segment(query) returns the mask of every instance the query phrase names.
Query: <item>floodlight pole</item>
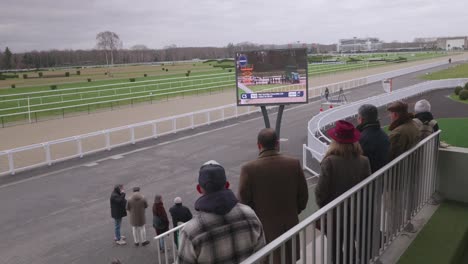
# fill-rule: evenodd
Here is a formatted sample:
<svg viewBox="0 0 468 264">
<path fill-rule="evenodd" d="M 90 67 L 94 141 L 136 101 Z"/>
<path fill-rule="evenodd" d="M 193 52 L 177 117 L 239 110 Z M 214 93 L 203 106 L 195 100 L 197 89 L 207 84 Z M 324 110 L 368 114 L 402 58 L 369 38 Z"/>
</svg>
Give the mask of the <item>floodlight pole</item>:
<svg viewBox="0 0 468 264">
<path fill-rule="evenodd" d="M 280 134 L 282 117 L 285 105 L 279 105 L 276 122 L 275 132 L 276 132 L 278 139 L 280 138 Z M 270 122 L 266 107 L 267 106 L 260 106 L 264 118 L 265 126 L 266 128 L 270 128 Z"/>
</svg>

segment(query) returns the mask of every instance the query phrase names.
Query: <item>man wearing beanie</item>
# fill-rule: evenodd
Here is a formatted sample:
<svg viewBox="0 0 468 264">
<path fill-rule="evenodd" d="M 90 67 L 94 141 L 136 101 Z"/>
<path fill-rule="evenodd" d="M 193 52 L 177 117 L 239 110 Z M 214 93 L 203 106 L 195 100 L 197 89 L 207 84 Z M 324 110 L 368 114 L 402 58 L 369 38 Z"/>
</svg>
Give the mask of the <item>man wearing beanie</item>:
<svg viewBox="0 0 468 264">
<path fill-rule="evenodd" d="M 424 100 L 417 101 L 414 108 L 415 112 L 415 116 L 414 120 L 416 124 L 417 124 L 420 131 L 421 140 L 425 138 L 430 135 L 430 134 L 439 130 L 439 128 L 437 122 L 434 118 L 431 112 L 431 107 L 430 103 L 426 100 L 422 99 Z"/>
<path fill-rule="evenodd" d="M 390 114 L 391 123 L 389 127 L 390 133 L 389 137 L 390 141 L 390 149 L 389 160 L 392 160 L 413 147 L 419 142 L 420 138 L 420 131 L 415 123 L 412 118 L 412 114 L 408 113 L 408 105 L 400 100 L 389 105 L 387 109 Z"/>
<path fill-rule="evenodd" d="M 177 260 L 178 264 L 193 263 L 239 263 L 257 251 L 265 245 L 265 239 L 262 224 L 252 209 L 246 205 L 240 204 L 235 196 L 229 188 L 229 183 L 226 178 L 225 170 L 220 164 L 213 160 L 207 162 L 200 168 L 198 180 L 197 191 L 202 195 L 195 203 L 195 209 L 200 213 L 186 224 L 180 232 L 180 242 Z"/>
<path fill-rule="evenodd" d="M 185 206 L 182 205 L 182 200 L 179 196 L 174 199 L 174 206 L 172 206 L 169 210 L 170 213 L 172 218 L 174 228 L 175 227 L 179 225 L 179 224 L 187 222 L 192 219 L 192 214 L 190 210 L 190 209 Z M 175 243 L 178 248 L 178 230 L 174 235 Z"/>
</svg>

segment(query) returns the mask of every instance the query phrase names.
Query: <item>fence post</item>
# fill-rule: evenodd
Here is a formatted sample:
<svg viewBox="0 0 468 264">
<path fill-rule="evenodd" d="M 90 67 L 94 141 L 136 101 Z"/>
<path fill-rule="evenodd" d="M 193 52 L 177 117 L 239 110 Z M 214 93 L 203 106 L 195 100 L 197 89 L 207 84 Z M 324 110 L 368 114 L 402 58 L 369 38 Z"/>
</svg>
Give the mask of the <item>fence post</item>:
<svg viewBox="0 0 468 264">
<path fill-rule="evenodd" d="M 209 110 L 206 114 L 207 122 L 209 126 L 211 123 L 211 118 Z"/>
<path fill-rule="evenodd" d="M 44 147 L 46 154 L 46 161 L 49 166 L 52 164 L 51 158 L 50 147 L 50 146 L 47 142 L 46 144 L 45 142 Z"/>
<path fill-rule="evenodd" d="M 83 156 L 82 145 L 82 141 L 80 137 L 78 136 L 75 138 L 77 142 L 77 151 L 80 158 L 84 157 Z"/>
<path fill-rule="evenodd" d="M 194 114 L 192 111 L 191 118 L 191 129 L 194 129 Z"/>
<path fill-rule="evenodd" d="M 154 139 L 158 138 L 157 131 L 157 123 L 155 123 L 157 122 L 153 123 L 152 129 L 153 137 Z"/>
<path fill-rule="evenodd" d="M 108 131 L 103 132 L 105 133 L 106 143 L 106 148 L 109 152 L 111 150 L 110 141 L 110 132 Z"/>
<path fill-rule="evenodd" d="M 14 175 L 15 174 L 14 161 L 13 157 L 13 153 L 9 152 L 8 153 L 9 168 L 11 175 Z"/>
<path fill-rule="evenodd" d="M 131 130 L 131 143 L 134 144 L 135 144 L 135 131 L 134 127 L 131 127 L 130 132 Z"/>
<path fill-rule="evenodd" d="M 222 108 L 222 121 L 225 121 L 225 110 L 226 109 Z"/>
<path fill-rule="evenodd" d="M 173 117 L 172 124 L 172 129 L 173 133 L 176 133 L 177 131 L 177 125 L 176 120 L 178 119 L 174 118 Z"/>
</svg>

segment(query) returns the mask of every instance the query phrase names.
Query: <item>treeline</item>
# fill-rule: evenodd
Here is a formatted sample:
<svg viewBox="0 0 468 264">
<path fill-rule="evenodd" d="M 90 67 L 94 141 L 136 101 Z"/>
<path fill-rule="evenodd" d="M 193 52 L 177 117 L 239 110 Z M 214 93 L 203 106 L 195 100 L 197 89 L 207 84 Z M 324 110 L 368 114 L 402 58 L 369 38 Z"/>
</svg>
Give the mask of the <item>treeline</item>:
<svg viewBox="0 0 468 264">
<path fill-rule="evenodd" d="M 0 69 L 14 69 L 37 68 L 96 65 L 106 64 L 106 59 L 104 51 L 95 49 L 93 50 L 64 50 L 36 51 L 21 53 L 14 53 L 14 51 L 9 55 L 4 52 L 0 52 Z M 232 57 L 234 53 L 227 47 L 220 48 L 216 47 L 183 47 L 179 48 L 172 48 L 157 50 L 151 49 L 133 50 L 123 49 L 114 51 L 114 64 L 140 63 L 166 61 L 175 61 L 197 59 L 214 59 Z"/>
</svg>

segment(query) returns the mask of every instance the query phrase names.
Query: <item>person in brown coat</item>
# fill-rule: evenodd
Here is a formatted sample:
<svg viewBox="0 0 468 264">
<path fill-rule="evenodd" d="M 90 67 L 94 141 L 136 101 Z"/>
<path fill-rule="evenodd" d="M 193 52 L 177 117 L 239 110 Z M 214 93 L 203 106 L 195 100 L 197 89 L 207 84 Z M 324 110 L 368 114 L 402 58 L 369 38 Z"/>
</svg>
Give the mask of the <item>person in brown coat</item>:
<svg viewBox="0 0 468 264">
<path fill-rule="evenodd" d="M 163 233 L 168 231 L 169 229 L 169 222 L 166 211 L 163 204 L 162 197 L 161 195 L 156 195 L 154 201 L 154 203 L 152 207 L 153 217 L 153 226 L 155 230 L 157 235 L 163 234 Z M 159 240 L 159 244 L 160 250 L 164 250 L 164 238 L 163 238 Z"/>
<path fill-rule="evenodd" d="M 421 138 L 420 129 L 413 119 L 413 115 L 408 112 L 408 105 L 400 100 L 391 104 L 387 109 L 390 113 L 390 117 L 392 122 L 389 127 L 390 133 L 389 137 L 390 141 L 390 150 L 389 157 L 391 161 L 418 144 Z M 391 207 L 392 203 L 389 193 L 393 191 L 386 189 L 388 190 L 384 190 L 384 199 L 386 211 L 385 214 L 387 225 L 385 228 L 388 230 L 395 230 L 398 226 L 399 221 L 398 218 L 405 212 L 402 212 L 403 208 L 411 210 L 411 208 L 403 205 L 406 203 L 412 205 L 413 203 L 409 195 L 410 199 L 402 200 L 398 200 L 397 204 Z M 415 189 L 414 177 L 407 177 L 404 173 L 397 176 L 403 183 L 404 188 L 400 185 L 393 190 L 396 197 L 400 197 L 404 196 L 404 192 L 413 193 Z M 410 225 L 408 230 L 408 231 L 412 231 Z M 389 210 L 394 207 L 393 211 Z M 407 212 L 406 215 L 410 215 Z"/>
<path fill-rule="evenodd" d="M 390 143 L 390 148 L 389 159 L 392 160 L 413 147 L 419 142 L 420 138 L 420 133 L 419 129 L 413 120 L 413 115 L 408 112 L 408 105 L 402 101 L 398 101 L 391 104 L 387 109 L 389 111 L 391 120 L 392 121 L 389 127 L 390 133 L 389 137 Z"/>
<path fill-rule="evenodd" d="M 129 211 L 130 219 L 130 224 L 132 228 L 135 246 L 139 246 L 140 242 L 144 247 L 150 243 L 146 238 L 146 231 L 145 227 L 146 221 L 145 214 L 145 210 L 148 206 L 147 200 L 144 197 L 140 192 L 140 187 L 134 187 L 132 192 L 134 192 L 130 198 L 127 202 L 126 210 Z"/>
<path fill-rule="evenodd" d="M 249 162 L 242 167 L 240 176 L 239 191 L 238 195 L 240 202 L 249 206 L 254 210 L 262 223 L 265 232 L 266 242 L 269 243 L 299 223 L 298 214 L 305 209 L 308 201 L 308 188 L 302 168 L 298 159 L 286 156 L 279 153 L 279 143 L 276 132 L 272 128 L 261 129 L 258 135 L 257 142 L 259 153 L 258 159 Z M 291 244 L 289 242 L 286 259 L 291 261 Z M 277 252 L 275 255 L 275 263 L 279 263 L 280 256 Z"/>
<path fill-rule="evenodd" d="M 346 121 L 341 120 L 336 122 L 335 127 L 327 131 L 328 135 L 332 140 L 328 150 L 320 164 L 321 168 L 321 172 L 315 192 L 316 200 L 319 207 L 323 207 L 347 191 L 370 175 L 371 175 L 371 170 L 369 161 L 367 157 L 363 156 L 363 152 L 359 143 L 360 133 L 352 124 Z M 336 240 L 336 235 L 326 238 L 332 240 L 333 263 L 341 263 L 340 261 L 336 262 Z M 341 219 L 340 238 L 342 241 L 344 237 L 344 219 Z M 332 233 L 336 234 L 337 231 L 336 224 L 336 215 L 333 221 Z M 340 245 L 343 244 L 344 249 L 349 253 L 348 243 L 344 243 L 340 240 Z M 348 232 L 347 237 L 350 237 L 349 232 L 350 219 L 347 219 L 348 226 L 347 228 Z M 326 232 L 326 227 L 321 227 L 322 232 Z M 344 216 L 343 211 L 340 215 Z M 339 255 L 344 256 L 343 252 Z"/>
</svg>

